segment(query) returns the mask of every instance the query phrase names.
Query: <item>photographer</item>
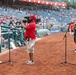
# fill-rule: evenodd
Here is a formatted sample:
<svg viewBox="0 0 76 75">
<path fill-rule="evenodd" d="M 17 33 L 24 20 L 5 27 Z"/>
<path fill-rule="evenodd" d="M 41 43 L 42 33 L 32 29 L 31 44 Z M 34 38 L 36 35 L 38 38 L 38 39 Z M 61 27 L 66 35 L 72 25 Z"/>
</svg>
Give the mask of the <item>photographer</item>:
<svg viewBox="0 0 76 75">
<path fill-rule="evenodd" d="M 36 36 L 35 32 L 36 28 L 36 21 L 35 23 L 36 19 L 36 16 L 28 16 L 30 17 L 25 17 L 25 19 L 24 20 L 20 20 L 21 24 L 21 26 L 25 29 L 24 36 L 24 40 L 26 40 L 26 43 L 27 53 L 29 53 L 29 60 L 25 63 L 30 64 L 34 64 L 33 56 L 34 50 L 34 48 Z M 15 28 L 17 26 L 13 23 L 12 23 Z M 26 22 L 28 22 L 27 26 L 26 23 Z"/>
<path fill-rule="evenodd" d="M 35 33 L 36 25 L 35 20 L 36 22 L 36 17 L 34 16 L 29 16 L 28 20 L 27 21 L 28 21 L 28 25 L 26 25 L 26 21 L 22 21 L 21 22 L 22 27 L 25 28 L 24 37 L 24 38 L 26 41 L 27 53 L 29 53 L 29 58 L 30 58 L 27 62 L 27 64 L 34 64 L 33 56 L 34 50 L 34 46 L 36 37 Z"/>
</svg>

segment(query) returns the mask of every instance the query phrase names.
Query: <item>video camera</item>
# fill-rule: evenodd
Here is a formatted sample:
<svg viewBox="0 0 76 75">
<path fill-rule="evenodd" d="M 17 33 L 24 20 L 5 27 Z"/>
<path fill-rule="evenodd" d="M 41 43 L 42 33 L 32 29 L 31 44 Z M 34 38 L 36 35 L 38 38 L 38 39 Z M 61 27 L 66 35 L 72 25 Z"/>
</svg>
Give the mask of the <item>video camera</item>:
<svg viewBox="0 0 76 75">
<path fill-rule="evenodd" d="M 21 20 L 26 23 L 26 22 L 30 23 L 33 19 L 29 17 L 24 17 L 24 20 Z M 41 22 L 41 18 L 40 20 L 39 18 L 35 20 L 36 24 L 39 22 Z"/>
</svg>

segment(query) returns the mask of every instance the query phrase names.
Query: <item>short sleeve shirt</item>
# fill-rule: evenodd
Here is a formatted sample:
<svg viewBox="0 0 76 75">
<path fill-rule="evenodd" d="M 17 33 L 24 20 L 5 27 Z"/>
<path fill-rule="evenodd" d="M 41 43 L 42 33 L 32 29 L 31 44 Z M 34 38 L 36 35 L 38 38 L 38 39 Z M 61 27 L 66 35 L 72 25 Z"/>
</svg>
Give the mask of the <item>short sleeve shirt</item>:
<svg viewBox="0 0 76 75">
<path fill-rule="evenodd" d="M 36 27 L 36 23 L 34 22 L 32 22 L 28 24 L 25 29 L 27 30 L 24 32 L 24 39 L 26 39 L 28 37 L 32 39 L 35 39 L 36 37 L 35 31 Z"/>
</svg>

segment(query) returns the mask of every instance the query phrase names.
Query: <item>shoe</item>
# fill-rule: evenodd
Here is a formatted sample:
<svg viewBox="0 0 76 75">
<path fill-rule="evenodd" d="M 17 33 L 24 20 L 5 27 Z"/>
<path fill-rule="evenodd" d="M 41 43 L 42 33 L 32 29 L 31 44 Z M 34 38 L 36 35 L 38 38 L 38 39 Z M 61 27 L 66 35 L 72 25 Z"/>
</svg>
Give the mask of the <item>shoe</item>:
<svg viewBox="0 0 76 75">
<path fill-rule="evenodd" d="M 0 64 L 2 64 L 2 61 L 0 61 Z"/>
<path fill-rule="evenodd" d="M 76 54 L 76 49 L 74 51 Z"/>
<path fill-rule="evenodd" d="M 30 60 L 29 60 L 25 63 L 30 64 L 32 64 L 30 65 L 34 64 L 34 62 Z"/>
</svg>

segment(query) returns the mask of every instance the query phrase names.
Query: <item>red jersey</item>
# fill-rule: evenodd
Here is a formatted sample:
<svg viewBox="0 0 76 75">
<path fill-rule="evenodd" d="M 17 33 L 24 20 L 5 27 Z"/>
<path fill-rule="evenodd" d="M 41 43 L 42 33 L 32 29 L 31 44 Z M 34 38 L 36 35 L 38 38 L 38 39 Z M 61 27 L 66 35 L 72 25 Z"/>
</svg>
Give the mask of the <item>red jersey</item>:
<svg viewBox="0 0 76 75">
<path fill-rule="evenodd" d="M 68 29 L 71 30 L 71 25 L 70 26 L 69 24 Z"/>
<path fill-rule="evenodd" d="M 71 22 L 71 23 L 68 27 L 69 30 L 74 30 L 74 23 L 76 22 Z"/>
<path fill-rule="evenodd" d="M 25 29 L 27 30 L 24 32 L 24 38 L 26 41 L 27 37 L 28 37 L 32 39 L 35 39 L 36 37 L 35 32 L 36 26 L 35 22 L 32 22 L 28 24 Z"/>
</svg>

